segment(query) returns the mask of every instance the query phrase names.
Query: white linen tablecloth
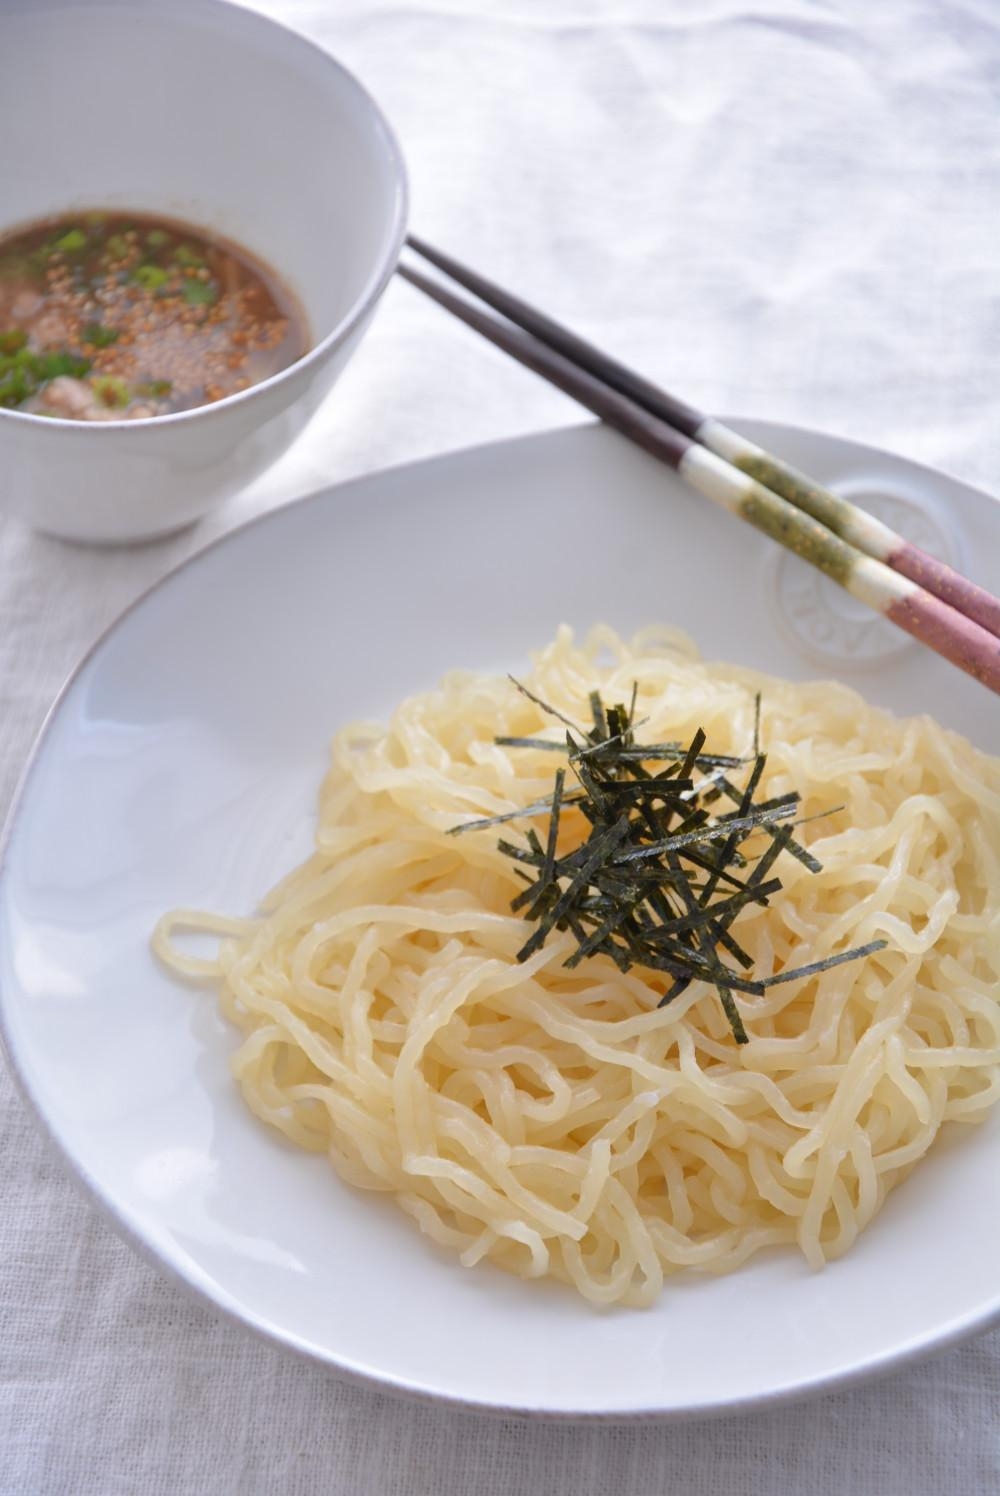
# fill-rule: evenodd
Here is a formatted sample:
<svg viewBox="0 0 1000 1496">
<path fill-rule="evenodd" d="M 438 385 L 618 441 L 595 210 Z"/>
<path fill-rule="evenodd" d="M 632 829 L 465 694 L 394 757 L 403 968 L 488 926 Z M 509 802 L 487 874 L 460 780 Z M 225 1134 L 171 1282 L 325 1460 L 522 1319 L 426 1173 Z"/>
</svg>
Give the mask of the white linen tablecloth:
<svg viewBox="0 0 1000 1496">
<path fill-rule="evenodd" d="M 992 0 L 406 0 L 266 0 L 269 11 L 326 44 L 362 77 L 395 121 L 412 173 L 414 226 L 713 411 L 762 415 L 825 427 L 897 449 L 993 489 L 1000 486 L 1000 336 L 1000 5 Z M 252 1496 L 256 1493 L 439 1496 L 654 1496 L 987 1496 L 1000 1490 L 1000 1330 L 881 1381 L 761 1414 L 672 1426 L 574 1426 L 480 1416 L 359 1390 L 222 1322 L 136 1258 L 71 1185 L 4 1076 L 0 1080 L 0 1490 L 7 1496 Z M 114 552 L 75 548 L 0 524 L 0 797 L 5 807 L 36 730 L 64 675 L 113 616 L 158 575 L 224 528 L 318 484 L 462 445 L 581 418 L 577 409 L 397 283 L 338 388 L 297 449 L 221 517 L 171 542 Z"/>
</svg>

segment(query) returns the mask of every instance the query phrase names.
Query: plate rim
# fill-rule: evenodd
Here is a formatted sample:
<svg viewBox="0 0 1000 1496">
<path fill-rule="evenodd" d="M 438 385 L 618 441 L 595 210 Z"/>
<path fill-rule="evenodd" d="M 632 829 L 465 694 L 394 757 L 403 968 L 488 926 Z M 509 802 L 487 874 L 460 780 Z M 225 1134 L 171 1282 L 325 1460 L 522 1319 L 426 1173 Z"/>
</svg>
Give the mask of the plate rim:
<svg viewBox="0 0 1000 1496">
<path fill-rule="evenodd" d="M 158 1250 L 57 1133 L 31 1083 L 28 1066 L 22 1062 L 9 1019 L 10 996 L 0 982 L 0 1051 L 17 1091 L 64 1174 L 144 1262 L 179 1286 L 187 1297 L 269 1345 L 285 1350 L 353 1384 L 429 1406 L 444 1406 L 487 1415 L 563 1423 L 681 1423 L 743 1414 L 812 1399 L 882 1377 L 923 1361 L 1000 1324 L 1000 1285 L 995 1302 L 958 1320 L 939 1333 L 924 1334 L 855 1365 L 697 1407 L 644 1406 L 625 1410 L 562 1409 L 465 1397 L 391 1373 L 377 1373 L 285 1329 L 235 1299 L 221 1285 L 204 1283 Z M 44 715 L 15 784 L 0 837 L 0 889 L 6 880 L 8 862 L 33 777 L 65 700 L 96 657 L 150 598 L 248 530 L 283 521 L 287 511 L 324 503 L 336 504 L 341 496 L 393 477 L 475 455 L 488 460 L 491 454 L 515 446 L 528 449 L 572 436 L 632 445 L 598 421 L 582 421 L 482 443 L 474 443 L 376 469 L 316 488 L 249 518 L 213 538 L 171 567 L 133 598 L 99 633 L 68 673 Z M 791 435 L 842 443 L 863 456 L 895 459 L 931 479 L 943 477 L 996 506 L 1000 498 L 947 471 L 822 428 L 752 417 L 726 417 L 726 422 L 760 440 Z"/>
</svg>

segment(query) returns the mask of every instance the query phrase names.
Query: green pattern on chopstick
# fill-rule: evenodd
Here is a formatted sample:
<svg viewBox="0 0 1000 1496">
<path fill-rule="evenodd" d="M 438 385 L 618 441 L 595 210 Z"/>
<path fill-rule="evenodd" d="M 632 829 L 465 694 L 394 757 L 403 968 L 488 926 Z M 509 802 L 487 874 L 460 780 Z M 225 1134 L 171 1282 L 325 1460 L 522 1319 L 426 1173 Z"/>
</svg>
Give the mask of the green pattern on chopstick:
<svg viewBox="0 0 1000 1496">
<path fill-rule="evenodd" d="M 892 604 L 913 591 L 913 585 L 843 540 L 827 527 L 735 467 L 732 463 L 707 449 L 693 443 L 679 463 L 680 474 L 704 496 L 750 524 L 822 572 L 878 612 L 886 613 Z"/>
<path fill-rule="evenodd" d="M 732 456 L 729 460 L 741 471 L 767 489 L 777 494 L 820 523 L 839 534 L 849 527 L 854 506 L 833 493 L 816 485 L 766 454 L 747 453 Z"/>
<path fill-rule="evenodd" d="M 858 553 L 819 521 L 804 513 L 763 485 L 757 484 L 748 492 L 740 507 L 741 517 L 844 587 L 848 587 L 858 560 Z"/>
</svg>

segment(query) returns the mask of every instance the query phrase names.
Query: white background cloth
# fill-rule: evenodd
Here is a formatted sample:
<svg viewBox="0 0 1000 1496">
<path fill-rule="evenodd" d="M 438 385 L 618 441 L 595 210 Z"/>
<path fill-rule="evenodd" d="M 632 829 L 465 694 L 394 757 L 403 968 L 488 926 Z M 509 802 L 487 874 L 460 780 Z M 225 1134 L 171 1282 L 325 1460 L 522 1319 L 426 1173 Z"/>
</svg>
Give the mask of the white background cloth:
<svg viewBox="0 0 1000 1496">
<path fill-rule="evenodd" d="M 532 298 L 709 410 L 801 421 L 891 447 L 988 487 L 1000 485 L 996 392 L 1000 353 L 1000 12 L 996 0 L 318 0 L 265 0 L 271 12 L 325 43 L 368 83 L 397 126 L 412 171 L 414 228 Z M 4 1496 L 252 1496 L 256 1493 L 437 1496 L 654 1496 L 987 1496 L 1000 1490 L 1000 1330 L 882 1381 L 762 1414 L 673 1426 L 573 1426 L 487 1417 L 406 1402 L 350 1386 L 227 1325 L 135 1258 L 72 1187 L 3 1076 L 0 1083 L 0 1484 Z M 397 283 L 339 387 L 297 448 L 221 518 L 171 542 L 116 552 L 78 549 L 0 525 L 0 794 L 5 805 L 45 710 L 66 672 L 118 610 L 166 569 L 224 527 L 320 483 L 459 446 L 581 418 L 574 407 Z"/>
</svg>

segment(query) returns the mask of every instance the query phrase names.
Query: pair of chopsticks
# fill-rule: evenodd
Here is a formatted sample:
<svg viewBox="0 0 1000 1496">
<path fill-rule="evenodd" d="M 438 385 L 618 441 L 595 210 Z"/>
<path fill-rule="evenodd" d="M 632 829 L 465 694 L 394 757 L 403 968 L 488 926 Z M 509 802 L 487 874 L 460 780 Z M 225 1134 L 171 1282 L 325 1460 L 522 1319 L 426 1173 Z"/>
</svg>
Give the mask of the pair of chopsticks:
<svg viewBox="0 0 1000 1496">
<path fill-rule="evenodd" d="M 873 516 L 815 482 L 717 420 L 680 401 L 530 305 L 413 235 L 407 247 L 500 314 L 499 318 L 405 261 L 397 269 L 401 276 L 524 365 L 553 384 L 670 467 L 702 495 L 751 524 L 817 568 L 855 597 L 1000 695 L 1000 599 L 910 543 Z"/>
</svg>

